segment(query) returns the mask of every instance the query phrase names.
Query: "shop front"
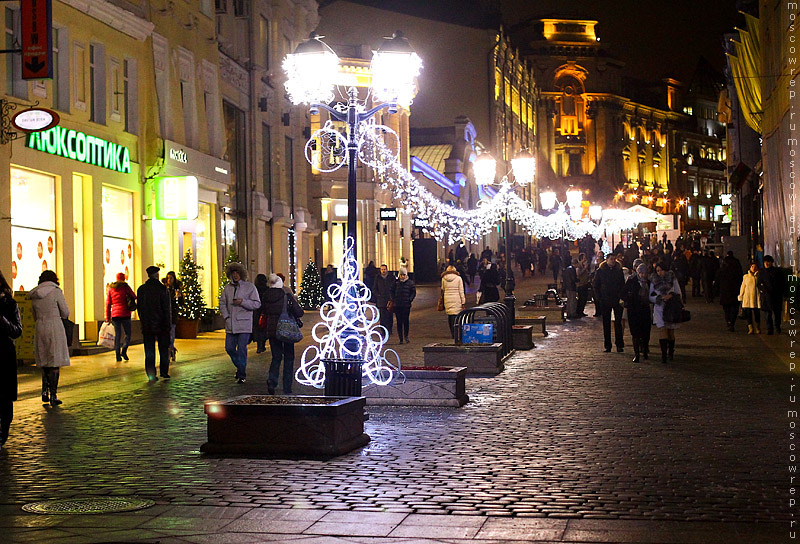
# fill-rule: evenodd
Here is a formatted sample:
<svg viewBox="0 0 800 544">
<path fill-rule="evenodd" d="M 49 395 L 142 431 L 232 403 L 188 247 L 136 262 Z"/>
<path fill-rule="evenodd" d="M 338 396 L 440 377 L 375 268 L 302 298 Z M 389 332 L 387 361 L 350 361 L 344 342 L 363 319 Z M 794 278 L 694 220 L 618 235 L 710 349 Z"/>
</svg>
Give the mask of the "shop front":
<svg viewBox="0 0 800 544">
<path fill-rule="evenodd" d="M 141 280 L 140 244 L 142 223 L 134 219 L 141 214 L 141 189 L 138 163 L 132 161 L 131 149 L 135 149 L 135 137 L 128 134 L 121 135 L 122 142 L 113 141 L 107 136 L 85 133 L 63 125 L 31 135 L 13 142 L 8 191 L 11 211 L 10 246 L 11 280 L 14 291 L 28 291 L 35 287 L 42 270 L 53 270 L 58 275 L 74 321 L 78 324 L 80 339 L 96 339 L 97 322 L 104 319 L 106 287 L 122 271 L 133 287 Z"/>
<path fill-rule="evenodd" d="M 166 271 L 173 270 L 178 274 L 180 262 L 189 249 L 198 266 L 198 278 L 207 307 L 217 307 L 218 280 L 223 256 L 219 250 L 225 239 L 233 239 L 235 233 L 229 232 L 232 227 L 224 213 L 227 203 L 225 194 L 229 189 L 230 166 L 227 162 L 172 141 L 164 140 L 164 167 L 147 184 L 149 197 L 147 217 L 152 220 L 153 252 L 152 261 Z"/>
</svg>

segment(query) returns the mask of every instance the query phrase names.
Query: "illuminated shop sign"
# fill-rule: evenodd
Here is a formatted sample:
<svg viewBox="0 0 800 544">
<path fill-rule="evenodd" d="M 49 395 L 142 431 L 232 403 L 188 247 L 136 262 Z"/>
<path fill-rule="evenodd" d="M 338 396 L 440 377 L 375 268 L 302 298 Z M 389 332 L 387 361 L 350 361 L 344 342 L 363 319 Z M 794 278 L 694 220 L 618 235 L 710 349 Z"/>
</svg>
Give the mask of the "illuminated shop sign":
<svg viewBox="0 0 800 544">
<path fill-rule="evenodd" d="M 196 219 L 198 215 L 198 179 L 192 176 L 155 177 L 155 215 L 158 220 L 189 220 Z"/>
<path fill-rule="evenodd" d="M 131 173 L 130 153 L 127 147 L 120 145 L 70 129 L 55 126 L 47 131 L 32 133 L 27 136 L 27 147 L 48 153 L 123 173 Z"/>
<path fill-rule="evenodd" d="M 391 220 L 393 221 L 397 219 L 397 212 L 396 208 L 380 208 L 380 220 L 388 221 Z"/>
</svg>

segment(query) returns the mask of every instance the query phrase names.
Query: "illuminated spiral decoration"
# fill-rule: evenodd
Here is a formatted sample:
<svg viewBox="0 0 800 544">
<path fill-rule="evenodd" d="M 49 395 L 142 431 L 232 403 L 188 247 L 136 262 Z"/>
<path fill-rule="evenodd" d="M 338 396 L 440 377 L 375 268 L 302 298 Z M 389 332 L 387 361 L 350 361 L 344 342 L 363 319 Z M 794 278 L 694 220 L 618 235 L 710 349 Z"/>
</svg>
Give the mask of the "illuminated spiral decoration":
<svg viewBox="0 0 800 544">
<path fill-rule="evenodd" d="M 321 172 L 333 172 L 348 163 L 347 150 L 347 141 L 343 135 L 335 128 L 332 122 L 328 120 L 323 127 L 315 131 L 305 145 L 305 156 L 307 161 L 316 169 Z"/>
<path fill-rule="evenodd" d="M 374 118 L 359 125 L 358 144 L 358 159 L 367 166 L 378 169 L 386 168 L 390 164 L 398 161 L 400 152 L 400 139 L 396 132 L 388 126 L 376 124 Z"/>
<path fill-rule="evenodd" d="M 359 266 L 354 256 L 353 239 L 348 237 L 340 269 L 343 275 L 341 284 L 333 284 L 328 287 L 329 302 L 325 302 L 319 311 L 322 321 L 314 325 L 310 333 L 317 345 L 311 345 L 304 350 L 295 378 L 299 383 L 320 389 L 324 388 L 325 372 L 323 359 L 363 359 L 362 376 L 368 378 L 371 383 L 385 385 L 391 382 L 400 363 L 398 354 L 393 349 L 382 350 L 388 338 L 388 330 L 379 324 L 380 317 L 378 308 L 369 303 L 371 292 L 358 277 Z"/>
</svg>

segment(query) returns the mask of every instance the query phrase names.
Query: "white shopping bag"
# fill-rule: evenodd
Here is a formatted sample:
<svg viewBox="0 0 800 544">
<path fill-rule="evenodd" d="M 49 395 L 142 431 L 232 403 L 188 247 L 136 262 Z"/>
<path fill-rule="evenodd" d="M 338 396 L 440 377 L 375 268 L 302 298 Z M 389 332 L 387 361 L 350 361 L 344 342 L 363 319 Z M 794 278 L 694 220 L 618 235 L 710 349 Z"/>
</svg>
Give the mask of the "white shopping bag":
<svg viewBox="0 0 800 544">
<path fill-rule="evenodd" d="M 108 322 L 104 322 L 101 327 L 99 333 L 98 345 L 111 349 L 115 348 L 115 331 L 112 323 Z"/>
</svg>

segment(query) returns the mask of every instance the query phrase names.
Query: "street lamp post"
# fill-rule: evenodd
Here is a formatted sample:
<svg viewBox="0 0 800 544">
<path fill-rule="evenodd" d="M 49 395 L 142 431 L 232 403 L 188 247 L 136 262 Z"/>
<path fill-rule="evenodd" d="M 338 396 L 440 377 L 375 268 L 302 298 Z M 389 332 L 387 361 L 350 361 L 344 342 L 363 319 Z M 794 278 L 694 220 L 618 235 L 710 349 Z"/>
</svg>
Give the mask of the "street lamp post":
<svg viewBox="0 0 800 544">
<path fill-rule="evenodd" d="M 500 185 L 509 186 L 513 185 L 508 176 L 513 173 L 515 183 L 521 186 L 527 186 L 532 182 L 535 175 L 535 159 L 528 151 L 523 151 L 515 158 L 511 160 L 512 170 L 502 177 Z M 508 208 L 505 213 L 504 230 L 504 237 L 506 268 L 506 276 L 504 288 L 505 293 L 504 302 L 509 309 L 513 323 L 515 319 L 515 304 L 516 298 L 513 292 L 514 288 L 514 278 L 509 241 L 510 221 Z M 482 153 L 473 164 L 476 183 L 480 185 L 490 185 L 495 183 L 496 173 L 496 161 L 487 153 Z"/>
<path fill-rule="evenodd" d="M 294 104 L 308 104 L 312 114 L 325 110 L 336 121 L 347 124 L 346 137 L 342 138 L 347 150 L 348 178 L 348 211 L 347 234 L 352 240 L 353 253 L 357 256 L 357 171 L 358 151 L 361 144 L 360 131 L 363 124 L 381 110 L 386 109 L 391 113 L 396 113 L 399 105 L 410 105 L 415 89 L 415 80 L 422 67 L 422 62 L 401 32 L 397 31 L 389 38 L 385 38 L 381 47 L 374 52 L 370 68 L 372 94 L 375 101 L 382 102 L 367 111 L 358 96 L 358 89 L 354 86 L 347 88 L 347 104 L 328 105 L 334 100 L 335 79 L 339 69 L 339 58 L 321 39 L 315 32 L 291 54 L 287 55 L 283 67 L 287 74 L 286 90 Z"/>
</svg>

